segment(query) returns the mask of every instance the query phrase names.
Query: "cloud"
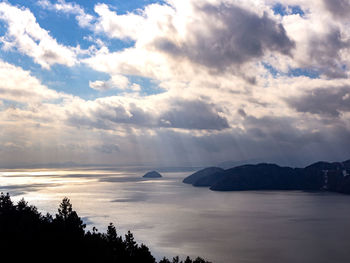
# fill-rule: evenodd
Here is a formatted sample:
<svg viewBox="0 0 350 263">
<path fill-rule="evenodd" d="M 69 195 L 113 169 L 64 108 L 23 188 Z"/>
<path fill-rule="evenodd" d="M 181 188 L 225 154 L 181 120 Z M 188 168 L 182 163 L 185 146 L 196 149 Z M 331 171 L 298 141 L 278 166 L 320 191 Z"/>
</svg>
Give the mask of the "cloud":
<svg viewBox="0 0 350 263">
<path fill-rule="evenodd" d="M 95 150 L 105 154 L 111 154 L 115 152 L 119 152 L 120 150 L 119 146 L 114 144 L 102 144 L 104 145 L 96 146 L 95 145 Z"/>
<path fill-rule="evenodd" d="M 244 6 L 239 5 L 234 1 L 230 3 L 219 1 L 199 3 L 195 1 L 190 1 L 185 4 L 170 1 L 166 4 L 153 4 L 135 12 L 119 15 L 104 4 L 95 5 L 95 10 L 99 16 L 95 25 L 95 33 L 105 33 L 108 37 L 124 40 L 132 39 L 135 43 L 132 47 L 110 53 L 108 50 L 99 51 L 93 56 L 83 61 L 96 70 L 107 72 L 111 74 L 127 74 L 159 79 L 166 79 L 183 76 L 190 79 L 202 67 L 211 73 L 222 74 L 226 71 L 241 77 L 254 84 L 254 78 L 247 69 L 252 65 L 269 54 L 274 53 L 291 57 L 295 44 L 288 36 L 282 24 L 267 12 L 261 12 L 254 10 L 249 10 Z"/>
<path fill-rule="evenodd" d="M 288 12 L 283 16 L 274 14 L 272 8 L 275 1 L 208 0 L 204 1 L 171 1 L 146 5 L 143 9 L 121 13 L 108 4 L 95 4 L 95 15 L 87 14 L 83 5 L 62 1 L 39 1 L 40 5 L 48 10 L 75 16 L 84 33 L 91 30 L 84 40 L 97 42 L 86 51 L 84 58 L 78 56 L 77 49 L 61 46 L 74 53 L 57 52 L 54 44 L 45 55 L 34 52 L 47 37 L 51 38 L 48 32 L 40 28 L 30 11 L 1 2 L 0 9 L 9 10 L 21 18 L 17 21 L 1 10 L 0 15 L 8 26 L 2 47 L 27 53 L 47 68 L 57 63 L 69 66 L 84 62 L 93 69 L 109 74 L 109 78 L 89 80 L 89 87 L 100 92 L 90 92 L 100 98 L 83 95 L 85 99 L 55 91 L 44 85 L 29 72 L 0 60 L 0 124 L 2 128 L 0 139 L 0 159 L 2 163 L 21 161 L 66 161 L 120 164 L 209 165 L 228 160 L 256 159 L 289 164 L 305 164 L 317 159 L 344 159 L 350 152 L 347 138 L 350 134 L 349 70 L 350 66 L 349 41 L 350 32 L 344 17 L 338 19 L 318 1 L 285 0 L 285 6 L 298 5 L 306 13 L 302 16 Z M 136 85 L 132 80 L 141 75 L 158 84 L 163 93 L 150 95 L 149 86 Z M 60 62 L 59 55 L 72 62 Z M 106 96 L 114 91 L 118 96 Z M 72 90 L 73 95 L 77 87 L 69 86 Z M 314 77 L 307 74 L 311 72 L 317 72 Z M 85 16 L 85 23 L 78 19 Z"/>
<path fill-rule="evenodd" d="M 19 8 L 2 1 L 0 4 L 0 20 L 3 20 L 7 25 L 7 30 L 5 35 L 0 38 L 3 43 L 3 50 L 10 50 L 15 48 L 20 52 L 33 58 L 36 63 L 40 64 L 43 68 L 48 69 L 54 64 L 62 64 L 71 67 L 77 63 L 76 55 L 73 49 L 60 44 L 53 38 L 49 34 L 45 29 L 41 28 L 36 19 L 29 9 Z"/>
<path fill-rule="evenodd" d="M 109 97 L 111 98 L 100 99 L 85 103 L 87 107 L 84 109 L 72 107 L 71 111 L 68 115 L 67 122 L 73 126 L 80 126 L 98 129 L 112 130 L 121 125 L 131 125 L 139 128 L 143 127 L 148 128 L 161 128 L 193 130 L 221 130 L 229 127 L 227 120 L 223 115 L 222 109 L 214 104 L 199 100 L 188 100 L 176 98 L 163 98 L 162 100 L 147 98 L 130 99 L 128 100 L 121 97 Z M 144 105 L 148 105 L 146 108 Z"/>
<path fill-rule="evenodd" d="M 127 39 L 136 39 L 143 28 L 144 18 L 140 15 L 132 13 L 129 13 L 125 15 L 120 15 L 110 10 L 106 4 L 97 4 L 94 9 L 99 16 L 97 22 L 94 26 L 94 30 L 97 32 L 104 33 L 108 36 L 112 38 Z"/>
<path fill-rule="evenodd" d="M 325 87 L 312 90 L 299 97 L 291 98 L 287 100 L 290 105 L 300 112 L 310 113 L 318 115 L 322 115 L 330 117 L 339 117 L 342 112 L 350 112 L 350 86 L 344 86 L 340 87 Z"/>
<path fill-rule="evenodd" d="M 328 77 L 333 78 L 346 78 L 348 73 L 344 69 L 344 64 L 341 52 L 342 50 L 350 48 L 350 40 L 346 39 L 344 40 L 340 31 L 340 30 L 335 28 L 331 31 L 323 36 L 316 36 L 311 39 L 309 48 L 310 50 L 309 52 L 311 60 L 313 61 L 316 68 L 320 68 L 322 73 Z"/>
<path fill-rule="evenodd" d="M 134 83 L 132 84 L 130 83 L 128 78 L 122 75 L 116 74 L 111 77 L 108 81 L 99 81 L 89 82 L 90 89 L 91 88 L 100 91 L 105 91 L 113 89 L 125 90 L 136 91 L 140 91 L 140 87 L 139 85 Z"/>
<path fill-rule="evenodd" d="M 210 104 L 200 100 L 179 100 L 181 99 L 171 101 L 168 110 L 160 115 L 159 120 L 159 125 L 162 127 L 167 127 L 188 129 L 209 130 L 220 130 L 230 128 L 226 118 L 223 115 L 222 109 L 214 104 Z"/>
<path fill-rule="evenodd" d="M 64 95 L 52 90 L 41 84 L 39 80 L 32 76 L 30 72 L 26 71 L 19 67 L 14 66 L 1 60 L 0 61 L 0 98 L 6 100 L 27 103 L 32 103 L 52 100 L 56 100 L 64 97 Z"/>
<path fill-rule="evenodd" d="M 155 36 L 154 44 L 157 49 L 176 57 L 185 57 L 192 61 L 210 68 L 217 69 L 221 71 L 230 66 L 235 65 L 240 65 L 262 57 L 267 52 L 277 52 L 286 55 L 291 55 L 291 51 L 294 47 L 294 42 L 289 39 L 283 25 L 270 18 L 266 12 L 262 16 L 238 6 L 231 4 L 213 4 L 206 3 L 195 7 L 194 13 L 196 17 L 193 22 L 188 22 L 187 27 L 187 37 L 177 42 L 170 38 Z"/>
<path fill-rule="evenodd" d="M 328 11 L 331 12 L 333 16 L 337 19 L 340 17 L 343 18 L 349 19 L 350 7 L 350 2 L 347 0 L 323 0 L 323 2 Z"/>
<path fill-rule="evenodd" d="M 308 10 L 306 15 L 302 17 L 298 15 L 290 15 L 282 17 L 282 23 L 291 39 L 296 43 L 296 47 L 293 51 L 293 60 L 287 61 L 288 65 L 284 62 L 286 72 L 287 70 L 295 68 L 300 68 L 312 70 L 319 72 L 321 76 L 330 79 L 343 78 L 347 78 L 349 62 L 348 62 L 350 42 L 349 32 L 344 23 L 339 23 L 326 11 L 318 4 L 312 2 L 310 3 L 299 3 L 307 6 L 303 9 Z"/>
<path fill-rule="evenodd" d="M 100 129 L 111 130 L 115 129 L 118 125 L 127 124 L 142 126 L 152 126 L 153 116 L 142 108 L 133 102 L 133 100 L 127 100 L 120 97 L 109 97 L 86 102 L 84 101 L 79 101 L 71 107 L 67 115 L 67 123 L 73 126 L 79 126 Z"/>
<path fill-rule="evenodd" d="M 79 5 L 73 2 L 69 2 L 69 3 L 65 2 L 65 0 L 59 0 L 54 4 L 47 0 L 41 0 L 37 2 L 38 5 L 45 9 L 60 12 L 67 14 L 71 14 L 76 16 L 76 19 L 81 27 L 91 27 L 92 21 L 93 23 L 94 17 L 91 15 L 86 13 L 83 8 Z"/>
</svg>

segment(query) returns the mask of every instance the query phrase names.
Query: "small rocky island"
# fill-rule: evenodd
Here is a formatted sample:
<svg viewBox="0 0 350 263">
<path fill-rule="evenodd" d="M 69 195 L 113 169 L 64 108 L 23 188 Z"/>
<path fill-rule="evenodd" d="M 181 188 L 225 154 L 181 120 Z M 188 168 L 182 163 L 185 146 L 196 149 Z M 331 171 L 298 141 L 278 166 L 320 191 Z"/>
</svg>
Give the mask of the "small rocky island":
<svg viewBox="0 0 350 263">
<path fill-rule="evenodd" d="M 148 172 L 142 177 L 145 178 L 161 178 L 162 176 L 161 174 L 156 171 L 150 171 L 152 172 Z"/>
</svg>

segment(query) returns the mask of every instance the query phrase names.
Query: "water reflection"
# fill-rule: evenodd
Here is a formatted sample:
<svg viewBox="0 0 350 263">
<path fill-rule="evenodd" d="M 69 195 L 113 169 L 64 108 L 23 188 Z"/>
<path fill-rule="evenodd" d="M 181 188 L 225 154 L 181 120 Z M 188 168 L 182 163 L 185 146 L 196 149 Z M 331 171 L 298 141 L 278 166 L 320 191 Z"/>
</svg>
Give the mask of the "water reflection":
<svg viewBox="0 0 350 263">
<path fill-rule="evenodd" d="M 188 173 L 163 173 L 163 179 L 148 179 L 142 178 L 144 171 L 138 172 L 96 169 L 49 170 L 16 170 L 0 172 L 0 191 L 9 192 L 18 200 L 23 197 L 44 212 L 55 213 L 59 202 L 64 196 L 68 196 L 79 214 L 90 227 L 95 226 L 103 232 L 109 222 L 114 222 L 122 233 L 131 229 L 139 241 L 146 243 L 157 256 L 174 256 L 175 254 L 195 256 L 200 255 L 215 262 L 313 262 L 349 262 L 350 254 L 347 245 L 350 240 L 350 197 L 345 195 L 318 193 L 308 193 L 295 191 L 285 192 L 280 191 L 268 192 L 214 192 L 204 188 L 195 188 L 181 183 L 182 179 Z"/>
</svg>

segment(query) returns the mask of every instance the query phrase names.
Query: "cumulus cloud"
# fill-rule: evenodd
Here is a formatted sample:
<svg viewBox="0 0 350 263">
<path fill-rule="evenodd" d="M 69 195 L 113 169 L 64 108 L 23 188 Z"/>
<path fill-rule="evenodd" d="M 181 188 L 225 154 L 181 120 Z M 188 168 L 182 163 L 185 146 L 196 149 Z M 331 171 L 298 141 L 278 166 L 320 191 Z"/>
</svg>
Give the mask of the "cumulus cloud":
<svg viewBox="0 0 350 263">
<path fill-rule="evenodd" d="M 274 53 L 290 57 L 295 46 L 281 23 L 267 12 L 260 12 L 256 10 L 248 10 L 246 6 L 241 5 L 234 1 L 228 2 L 218 1 L 198 3 L 197 1 L 190 1 L 185 4 L 171 1 L 166 4 L 156 4 L 148 5 L 141 11 L 119 15 L 104 4 L 95 5 L 95 10 L 99 16 L 95 25 L 95 32 L 103 33 L 112 38 L 124 39 L 132 39 L 135 43 L 134 47 L 112 53 L 108 51 L 100 52 L 84 61 L 96 70 L 106 71 L 112 74 L 124 74 L 139 75 L 159 79 L 167 79 L 180 75 L 187 75 L 199 66 L 213 73 L 221 74 L 225 71 L 240 76 L 254 84 L 254 76 L 245 72 L 248 68 L 248 62 L 252 65 L 269 54 Z"/>
<path fill-rule="evenodd" d="M 332 79 L 341 78 L 347 78 L 349 62 L 348 62 L 350 38 L 349 31 L 345 24 L 337 22 L 331 14 L 315 2 L 307 3 L 300 1 L 295 1 L 302 5 L 306 5 L 307 14 L 305 16 L 295 15 L 287 15 L 282 18 L 282 23 L 291 39 L 296 43 L 296 47 L 293 51 L 293 60 L 289 61 L 287 69 L 294 68 L 299 68 L 315 70 L 324 77 Z"/>
<path fill-rule="evenodd" d="M 173 56 L 178 57 L 185 57 L 199 64 L 222 71 L 227 67 L 246 63 L 252 60 L 260 58 L 268 51 L 281 53 L 285 55 L 290 55 L 291 51 L 294 47 L 294 43 L 289 39 L 283 25 L 270 18 L 266 12 L 261 16 L 255 13 L 235 5 L 222 3 L 218 5 L 206 3 L 195 8 L 196 17 L 195 21 L 187 25 L 187 37 L 180 42 L 176 42 L 169 38 L 163 37 L 155 37 L 154 44 L 156 48 Z"/>
<path fill-rule="evenodd" d="M 143 28 L 144 18 L 140 15 L 132 13 L 129 13 L 125 15 L 120 15 L 110 10 L 106 4 L 97 4 L 94 10 L 99 16 L 97 23 L 96 22 L 94 26 L 94 30 L 98 32 L 102 32 L 106 34 L 111 38 L 128 39 L 136 39 Z"/>
<path fill-rule="evenodd" d="M 36 19 L 29 9 L 19 8 L 2 1 L 0 4 L 0 20 L 3 20 L 7 25 L 7 31 L 5 35 L 1 37 L 1 41 L 3 44 L 3 49 L 7 50 L 15 48 L 20 52 L 33 58 L 36 63 L 40 64 L 43 68 L 48 69 L 54 64 L 62 64 L 68 66 L 74 66 L 77 62 L 76 55 L 72 48 L 67 47 L 60 44 L 53 38 L 49 34 L 45 29 L 41 28 Z"/>
</svg>

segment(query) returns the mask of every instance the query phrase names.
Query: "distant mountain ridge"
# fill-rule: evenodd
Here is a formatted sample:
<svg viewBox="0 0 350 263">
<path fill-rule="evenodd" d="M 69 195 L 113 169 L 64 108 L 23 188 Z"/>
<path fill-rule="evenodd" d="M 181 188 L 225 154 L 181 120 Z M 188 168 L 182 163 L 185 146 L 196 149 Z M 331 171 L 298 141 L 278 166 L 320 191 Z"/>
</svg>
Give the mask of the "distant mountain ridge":
<svg viewBox="0 0 350 263">
<path fill-rule="evenodd" d="M 256 190 L 309 190 L 314 191 L 323 190 L 336 192 L 350 194 L 350 160 L 342 162 L 317 162 L 303 168 L 282 167 L 276 164 L 262 163 L 253 165 L 249 164 L 238 166 L 225 170 L 218 167 L 211 167 L 203 169 L 185 178 L 182 182 L 195 186 L 208 187 L 212 190 L 219 191 L 233 191 Z"/>
</svg>

